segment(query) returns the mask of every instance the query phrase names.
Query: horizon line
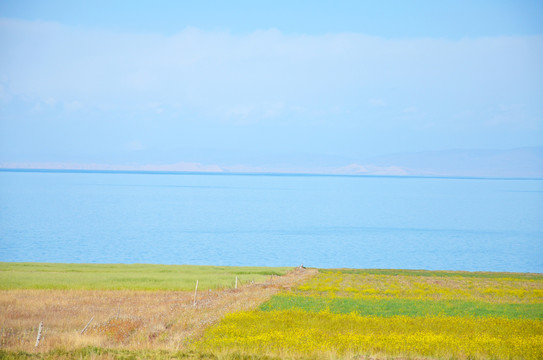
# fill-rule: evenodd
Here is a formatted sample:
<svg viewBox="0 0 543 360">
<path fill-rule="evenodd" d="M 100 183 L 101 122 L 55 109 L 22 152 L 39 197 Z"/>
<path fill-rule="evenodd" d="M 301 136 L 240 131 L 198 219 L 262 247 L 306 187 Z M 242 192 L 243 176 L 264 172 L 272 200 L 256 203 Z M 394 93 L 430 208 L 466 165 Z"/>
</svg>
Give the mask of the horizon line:
<svg viewBox="0 0 543 360">
<path fill-rule="evenodd" d="M 16 172 L 39 173 L 91 173 L 114 174 L 131 174 L 154 175 L 209 175 L 216 176 L 220 175 L 235 176 L 272 176 L 327 177 L 355 177 L 378 178 L 423 178 L 436 179 L 493 180 L 543 180 L 543 177 L 513 177 L 471 176 L 449 175 L 408 175 L 360 174 L 315 173 L 305 172 L 247 172 L 225 171 L 189 171 L 145 170 L 125 170 L 103 169 L 72 169 L 68 168 L 64 169 L 38 168 L 8 168 L 0 167 L 0 172 Z"/>
</svg>

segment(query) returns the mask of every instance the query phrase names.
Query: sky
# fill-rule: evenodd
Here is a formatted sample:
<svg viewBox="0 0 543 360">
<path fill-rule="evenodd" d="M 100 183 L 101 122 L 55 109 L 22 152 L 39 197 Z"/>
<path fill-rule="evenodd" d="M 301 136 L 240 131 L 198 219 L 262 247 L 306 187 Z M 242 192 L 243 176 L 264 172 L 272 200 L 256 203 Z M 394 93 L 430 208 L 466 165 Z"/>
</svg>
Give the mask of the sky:
<svg viewBox="0 0 543 360">
<path fill-rule="evenodd" d="M 58 162 L 112 164 L 165 164 L 183 162 L 248 167 L 305 167 L 363 163 L 365 159 L 388 154 L 467 149 L 508 149 L 543 146 L 543 1 L 234 1 L 60 1 L 0 0 L 0 162 Z"/>
</svg>

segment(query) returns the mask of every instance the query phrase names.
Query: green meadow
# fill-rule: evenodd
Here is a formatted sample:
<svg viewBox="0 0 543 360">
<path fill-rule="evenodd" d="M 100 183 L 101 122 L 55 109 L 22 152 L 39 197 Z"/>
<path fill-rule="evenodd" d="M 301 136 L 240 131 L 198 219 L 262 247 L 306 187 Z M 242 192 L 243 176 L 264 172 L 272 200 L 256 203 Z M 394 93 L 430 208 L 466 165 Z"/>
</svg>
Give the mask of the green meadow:
<svg viewBox="0 0 543 360">
<path fill-rule="evenodd" d="M 369 299 L 331 298 L 310 296 L 290 295 L 283 295 L 275 296 L 259 308 L 264 311 L 283 310 L 301 310 L 311 312 L 317 312 L 328 311 L 332 313 L 344 314 L 355 313 L 361 316 L 379 316 L 383 317 L 400 316 L 422 317 L 429 316 L 495 317 L 534 319 L 543 319 L 543 304 L 524 304 L 490 303 L 470 301 L 452 300 L 435 301 L 429 300 L 395 299 Z"/>
<path fill-rule="evenodd" d="M 511 319 L 543 319 L 543 276 L 539 274 L 429 271 L 415 270 L 364 270 L 340 269 L 338 270 L 320 270 L 318 275 L 290 292 L 276 295 L 260 306 L 260 310 L 266 311 L 283 310 L 300 310 L 310 312 L 329 312 L 339 314 L 355 313 L 361 316 L 376 316 L 385 317 L 398 316 L 421 317 L 439 316 L 460 317 L 499 317 Z"/>
<path fill-rule="evenodd" d="M 211 289 L 216 289 L 234 286 L 236 276 L 239 283 L 258 282 L 267 278 L 271 275 L 283 275 L 291 269 L 287 267 L 246 267 L 171 265 L 130 264 L 70 264 L 36 263 L 13 263 L 1 262 L 0 267 L 0 290 L 15 289 L 114 290 L 193 290 L 198 279 L 198 289 L 204 290 Z"/>
</svg>

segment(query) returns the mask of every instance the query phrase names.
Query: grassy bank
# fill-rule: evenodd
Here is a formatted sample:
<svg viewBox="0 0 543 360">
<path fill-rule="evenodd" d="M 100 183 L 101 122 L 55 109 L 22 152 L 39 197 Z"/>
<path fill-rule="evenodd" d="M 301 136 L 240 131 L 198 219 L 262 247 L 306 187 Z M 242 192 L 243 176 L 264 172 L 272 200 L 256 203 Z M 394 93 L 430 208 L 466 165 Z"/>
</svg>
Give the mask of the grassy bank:
<svg viewBox="0 0 543 360">
<path fill-rule="evenodd" d="M 234 286 L 236 276 L 239 283 L 260 282 L 265 280 L 271 275 L 283 275 L 292 268 L 284 267 L 236 267 L 214 266 L 172 265 L 129 264 L 68 264 L 46 263 L 11 263 L 1 262 L 0 267 L 0 290 L 17 289 L 110 290 L 174 290 L 178 291 L 194 289 L 197 279 L 201 290 L 224 288 Z"/>
</svg>

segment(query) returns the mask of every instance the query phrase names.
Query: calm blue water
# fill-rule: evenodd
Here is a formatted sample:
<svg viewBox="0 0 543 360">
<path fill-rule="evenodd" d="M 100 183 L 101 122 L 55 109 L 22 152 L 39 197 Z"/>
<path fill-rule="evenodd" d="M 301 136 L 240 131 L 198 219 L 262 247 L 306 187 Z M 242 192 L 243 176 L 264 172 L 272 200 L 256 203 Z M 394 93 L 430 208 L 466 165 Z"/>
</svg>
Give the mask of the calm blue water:
<svg viewBox="0 0 543 360">
<path fill-rule="evenodd" d="M 502 180 L 433 178 L 290 176 L 80 173 L 0 172 L 0 261 L 193 264 L 285 266 L 305 265 L 319 267 L 434 269 L 543 272 L 543 180 Z"/>
</svg>

